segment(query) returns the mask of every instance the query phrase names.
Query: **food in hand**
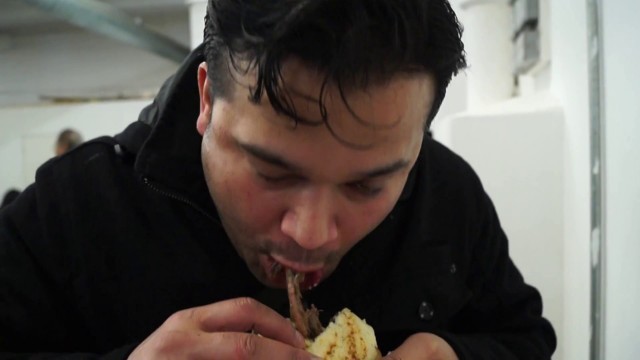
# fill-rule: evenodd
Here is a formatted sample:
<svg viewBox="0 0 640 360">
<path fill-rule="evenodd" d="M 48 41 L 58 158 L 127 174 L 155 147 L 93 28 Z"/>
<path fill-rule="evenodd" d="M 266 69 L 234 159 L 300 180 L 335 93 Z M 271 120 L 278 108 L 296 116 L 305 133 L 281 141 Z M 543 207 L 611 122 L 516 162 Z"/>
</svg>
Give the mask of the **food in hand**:
<svg viewBox="0 0 640 360">
<path fill-rule="evenodd" d="M 290 316 L 296 328 L 307 340 L 307 350 L 311 353 L 321 357 L 326 360 L 370 360 L 381 359 L 381 355 L 378 349 L 374 329 L 347 308 L 337 313 L 327 327 L 323 328 L 318 317 L 318 310 L 313 306 L 307 310 L 302 303 L 299 285 L 299 274 L 295 274 L 287 268 L 287 284 L 290 306 Z"/>
<path fill-rule="evenodd" d="M 337 314 L 331 322 L 322 333 L 312 340 L 307 341 L 307 351 L 326 360 L 350 359 L 357 360 L 370 360 L 381 359 L 381 355 L 378 349 L 375 334 L 373 328 L 357 316 L 347 308 L 345 308 Z"/>
</svg>

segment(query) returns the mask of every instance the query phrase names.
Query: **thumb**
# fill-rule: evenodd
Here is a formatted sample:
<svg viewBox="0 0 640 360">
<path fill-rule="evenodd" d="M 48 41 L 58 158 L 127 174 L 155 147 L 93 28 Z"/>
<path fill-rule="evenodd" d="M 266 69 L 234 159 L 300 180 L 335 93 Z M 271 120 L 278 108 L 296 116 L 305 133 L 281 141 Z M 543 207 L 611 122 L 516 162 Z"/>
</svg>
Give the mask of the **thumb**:
<svg viewBox="0 0 640 360">
<path fill-rule="evenodd" d="M 402 360 L 402 358 L 398 352 L 391 352 L 391 351 L 387 353 L 388 354 L 381 359 L 383 360 Z"/>
</svg>

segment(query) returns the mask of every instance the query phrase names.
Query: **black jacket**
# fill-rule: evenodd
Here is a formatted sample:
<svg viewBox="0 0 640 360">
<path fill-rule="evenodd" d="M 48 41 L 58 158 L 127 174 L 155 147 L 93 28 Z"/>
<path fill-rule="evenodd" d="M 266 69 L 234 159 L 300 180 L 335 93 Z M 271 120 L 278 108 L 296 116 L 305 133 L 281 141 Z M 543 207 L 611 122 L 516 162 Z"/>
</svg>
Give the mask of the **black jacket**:
<svg viewBox="0 0 640 360">
<path fill-rule="evenodd" d="M 235 252 L 221 226 L 204 181 L 200 159 L 200 137 L 195 127 L 198 108 L 196 69 L 203 56 L 196 49 L 173 78 L 168 79 L 154 103 L 142 111 L 140 119 L 116 137 L 105 137 L 90 141 L 66 155 L 49 161 L 38 170 L 35 183 L 14 203 L 0 212 L 0 352 L 9 358 L 12 353 L 32 353 L 36 358 L 52 352 L 68 358 L 105 357 L 123 358 L 170 315 L 178 310 L 240 296 L 253 296 L 286 315 L 288 308 L 284 292 L 266 289 L 255 280 Z M 418 163 L 412 171 L 399 202 L 384 222 L 352 249 L 331 277 L 304 297 L 321 309 L 323 320 L 347 306 L 374 326 L 383 354 L 399 345 L 407 337 L 414 332 L 433 332 L 447 339 L 462 359 L 548 359 L 556 346 L 552 326 L 541 316 L 542 304 L 538 292 L 526 284 L 508 256 L 507 241 L 492 205 L 475 173 L 463 160 L 429 137 L 425 137 Z"/>
</svg>

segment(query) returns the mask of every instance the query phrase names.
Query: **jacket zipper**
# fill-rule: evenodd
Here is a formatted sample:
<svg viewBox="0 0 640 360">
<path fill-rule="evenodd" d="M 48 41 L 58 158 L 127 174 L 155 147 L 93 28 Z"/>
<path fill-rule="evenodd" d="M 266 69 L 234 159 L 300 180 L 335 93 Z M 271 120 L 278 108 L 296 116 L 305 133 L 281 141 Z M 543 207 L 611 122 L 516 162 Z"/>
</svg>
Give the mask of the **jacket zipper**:
<svg viewBox="0 0 640 360">
<path fill-rule="evenodd" d="M 155 183 L 148 178 L 143 176 L 143 180 L 144 184 L 154 191 L 164 196 L 178 201 L 188 205 L 218 225 L 222 224 L 216 219 L 192 201 L 183 196 L 169 191 L 165 189 L 161 189 L 157 183 Z"/>
</svg>

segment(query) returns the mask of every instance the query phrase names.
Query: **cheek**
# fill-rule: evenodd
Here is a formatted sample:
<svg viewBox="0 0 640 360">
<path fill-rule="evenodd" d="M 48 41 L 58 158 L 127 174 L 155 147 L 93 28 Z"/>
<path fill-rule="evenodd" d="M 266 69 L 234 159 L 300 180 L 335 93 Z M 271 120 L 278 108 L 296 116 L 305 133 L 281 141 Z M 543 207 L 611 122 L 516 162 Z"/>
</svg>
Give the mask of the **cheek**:
<svg viewBox="0 0 640 360">
<path fill-rule="evenodd" d="M 279 208 L 281 202 L 269 196 L 259 185 L 242 154 L 229 142 L 224 129 L 218 129 L 213 133 L 207 133 L 211 138 L 203 144 L 204 172 L 205 170 L 208 186 L 220 215 L 225 219 L 225 225 L 229 231 L 246 236 L 253 236 L 263 234 L 275 226 L 279 226 L 278 214 L 282 213 Z"/>
<path fill-rule="evenodd" d="M 254 232 L 266 232 L 275 227 L 279 228 L 280 215 L 284 212 L 282 202 L 278 197 L 271 193 L 264 191 L 259 185 L 253 175 L 239 169 L 235 174 L 231 174 L 224 181 L 224 188 L 227 194 L 229 206 L 234 209 L 234 215 L 246 230 L 250 229 Z"/>
</svg>

